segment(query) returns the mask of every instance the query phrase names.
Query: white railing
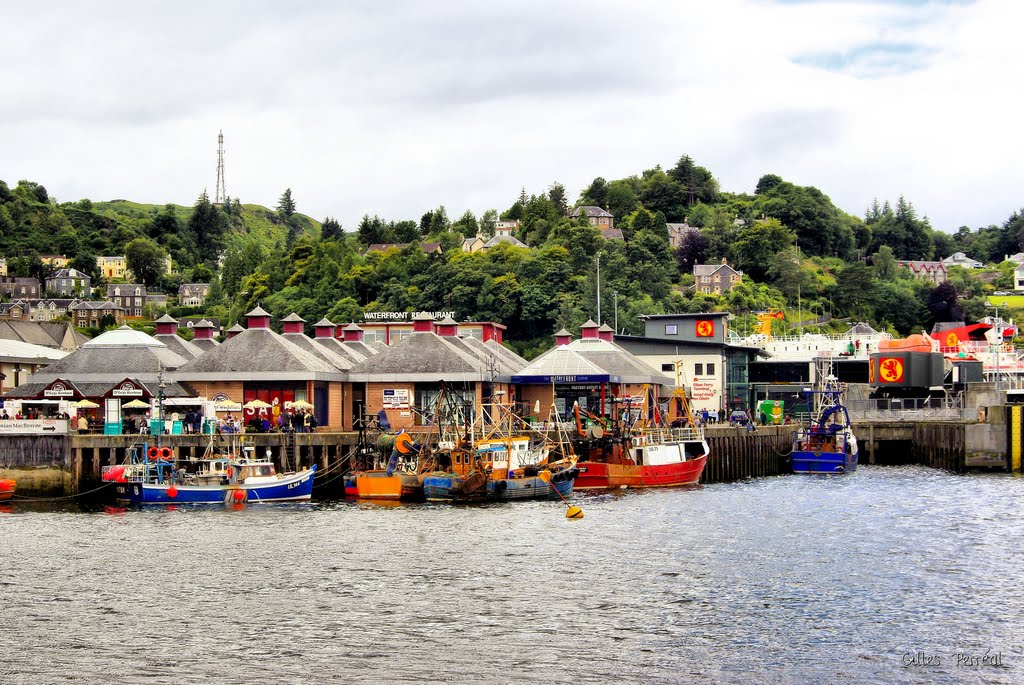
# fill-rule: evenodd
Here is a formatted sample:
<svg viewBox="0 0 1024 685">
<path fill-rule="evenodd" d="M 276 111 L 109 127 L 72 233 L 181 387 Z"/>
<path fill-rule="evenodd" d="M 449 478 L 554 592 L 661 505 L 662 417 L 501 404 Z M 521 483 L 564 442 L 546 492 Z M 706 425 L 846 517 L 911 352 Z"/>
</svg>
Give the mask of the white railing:
<svg viewBox="0 0 1024 685">
<path fill-rule="evenodd" d="M 964 410 L 959 400 L 955 398 L 910 398 L 904 399 L 888 399 L 860 400 L 848 402 L 847 408 L 852 420 L 911 421 L 928 421 L 959 420 L 965 418 Z"/>
</svg>

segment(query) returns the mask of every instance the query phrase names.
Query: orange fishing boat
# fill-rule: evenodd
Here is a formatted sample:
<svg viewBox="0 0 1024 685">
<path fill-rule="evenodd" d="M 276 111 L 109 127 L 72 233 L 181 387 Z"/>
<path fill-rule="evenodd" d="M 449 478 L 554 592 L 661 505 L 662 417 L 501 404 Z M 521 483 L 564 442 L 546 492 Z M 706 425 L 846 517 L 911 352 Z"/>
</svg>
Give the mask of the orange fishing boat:
<svg viewBox="0 0 1024 685">
<path fill-rule="evenodd" d="M 16 489 L 16 481 L 13 479 L 0 479 L 0 501 L 5 501 L 10 500 L 14 497 Z"/>
</svg>

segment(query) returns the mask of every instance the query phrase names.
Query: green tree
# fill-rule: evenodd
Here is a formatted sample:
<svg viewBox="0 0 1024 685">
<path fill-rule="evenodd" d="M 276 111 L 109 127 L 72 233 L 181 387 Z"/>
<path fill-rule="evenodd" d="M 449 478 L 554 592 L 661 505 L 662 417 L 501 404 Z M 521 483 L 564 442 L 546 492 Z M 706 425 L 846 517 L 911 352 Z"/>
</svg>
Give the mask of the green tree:
<svg viewBox="0 0 1024 685">
<path fill-rule="evenodd" d="M 323 240 L 339 240 L 344 238 L 345 233 L 340 223 L 335 219 L 331 217 L 326 217 L 321 225 L 321 236 Z"/>
<path fill-rule="evenodd" d="M 296 211 L 296 205 L 290 188 L 288 188 L 282 193 L 277 206 L 277 211 L 286 219 L 291 217 Z"/>
<path fill-rule="evenodd" d="M 479 226 L 480 230 L 480 235 L 486 238 L 490 238 L 495 235 L 496 225 L 498 218 L 498 214 L 496 210 L 492 209 L 488 209 L 482 213 Z"/>
<path fill-rule="evenodd" d="M 166 254 L 160 246 L 148 238 L 137 238 L 125 245 L 125 257 L 127 266 L 141 283 L 150 286 L 157 282 L 164 271 Z"/>
<path fill-rule="evenodd" d="M 569 215 L 568 208 L 567 193 L 564 185 L 558 182 L 554 182 L 549 188 L 548 193 L 548 198 L 553 204 L 560 215 L 565 216 Z"/>
<path fill-rule="evenodd" d="M 755 222 L 740 229 L 735 245 L 736 265 L 755 281 L 764 281 L 771 266 L 773 256 L 794 244 L 794 234 L 777 219 L 768 219 Z"/>
</svg>

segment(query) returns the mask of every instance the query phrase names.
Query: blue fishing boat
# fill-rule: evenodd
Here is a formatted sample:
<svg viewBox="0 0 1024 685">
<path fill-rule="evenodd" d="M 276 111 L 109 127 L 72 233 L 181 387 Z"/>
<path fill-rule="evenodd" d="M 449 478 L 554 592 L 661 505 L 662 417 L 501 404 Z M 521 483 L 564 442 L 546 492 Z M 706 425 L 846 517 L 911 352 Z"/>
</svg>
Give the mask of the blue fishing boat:
<svg viewBox="0 0 1024 685">
<path fill-rule="evenodd" d="M 141 453 L 134 449 L 130 450 L 128 464 L 104 468 L 103 479 L 114 483 L 116 497 L 119 501 L 137 504 L 216 504 L 303 501 L 311 499 L 312 490 L 316 465 L 298 472 L 278 473 L 270 459 L 256 459 L 252 448 L 245 448 L 239 453 L 215 454 L 209 452 L 201 459 L 178 462 L 168 447 L 148 447 L 143 443 Z"/>
<path fill-rule="evenodd" d="M 804 391 L 809 400 L 813 400 L 815 410 L 809 414 L 810 418 L 807 426 L 798 430 L 794 439 L 791 460 L 793 473 L 816 473 L 839 474 L 852 472 L 856 469 L 858 461 L 858 444 L 851 425 L 848 410 L 843 401 L 844 387 L 829 373 L 820 389 Z"/>
</svg>

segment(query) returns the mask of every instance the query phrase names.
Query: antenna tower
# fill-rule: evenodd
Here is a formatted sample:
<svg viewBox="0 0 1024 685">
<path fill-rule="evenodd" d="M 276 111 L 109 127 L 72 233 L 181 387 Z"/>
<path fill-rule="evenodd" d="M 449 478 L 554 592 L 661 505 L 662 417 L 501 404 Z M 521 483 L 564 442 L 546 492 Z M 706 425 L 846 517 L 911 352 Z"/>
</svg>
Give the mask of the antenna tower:
<svg viewBox="0 0 1024 685">
<path fill-rule="evenodd" d="M 223 134 L 221 129 L 218 135 L 217 175 L 214 204 L 223 204 L 227 199 L 224 176 L 224 157 Z"/>
</svg>

